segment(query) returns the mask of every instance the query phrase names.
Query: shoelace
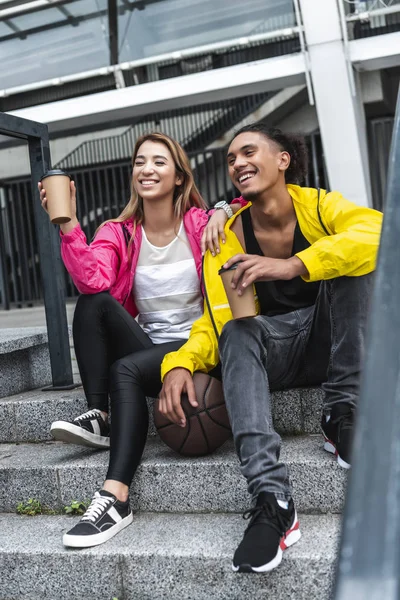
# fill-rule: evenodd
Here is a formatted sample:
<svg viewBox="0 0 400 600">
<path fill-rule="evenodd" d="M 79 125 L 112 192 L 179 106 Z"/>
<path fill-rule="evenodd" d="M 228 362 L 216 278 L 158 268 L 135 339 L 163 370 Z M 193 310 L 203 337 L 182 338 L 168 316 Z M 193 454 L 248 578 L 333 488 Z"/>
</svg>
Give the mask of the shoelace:
<svg viewBox="0 0 400 600">
<path fill-rule="evenodd" d="M 263 503 L 265 504 L 253 507 L 246 511 L 242 515 L 244 519 L 251 519 L 246 531 L 247 531 L 253 526 L 256 521 L 262 520 L 268 520 L 268 524 L 276 530 L 280 536 L 286 535 L 286 527 L 281 515 L 275 507 L 268 503 Z"/>
<path fill-rule="evenodd" d="M 85 419 L 97 418 L 98 414 L 97 410 L 91 410 L 75 418 L 74 420 L 77 421 Z"/>
<path fill-rule="evenodd" d="M 84 521 L 90 521 L 94 522 L 113 502 L 113 498 L 101 496 L 97 491 L 93 498 L 91 503 L 83 516 L 81 520 Z"/>
</svg>

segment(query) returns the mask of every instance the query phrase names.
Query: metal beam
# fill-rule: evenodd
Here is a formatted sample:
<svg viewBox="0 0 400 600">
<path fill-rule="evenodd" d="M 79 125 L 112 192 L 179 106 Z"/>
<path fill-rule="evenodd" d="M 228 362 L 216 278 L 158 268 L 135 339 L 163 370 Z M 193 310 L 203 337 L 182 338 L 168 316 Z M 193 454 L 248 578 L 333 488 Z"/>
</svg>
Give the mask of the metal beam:
<svg viewBox="0 0 400 600">
<path fill-rule="evenodd" d="M 50 133 L 78 126 L 102 125 L 110 121 L 115 125 L 133 117 L 137 118 L 152 112 L 170 110 L 269 91 L 276 90 L 305 83 L 305 74 L 304 56 L 300 54 L 291 54 L 199 73 L 148 83 L 117 90 L 111 90 L 82 97 L 74 98 L 18 110 L 11 113 L 23 117 L 31 118 L 48 123 Z"/>
<path fill-rule="evenodd" d="M 119 45 L 118 34 L 118 21 L 117 0 L 108 0 L 108 16 L 109 38 L 110 61 L 110 65 L 114 65 L 118 64 L 119 60 L 119 53 L 118 49 Z"/>
<path fill-rule="evenodd" d="M 10 299 L 9 286 L 7 276 L 7 268 L 6 251 L 4 235 L 0 234 L 0 291 L 2 296 L 1 301 L 4 310 L 10 310 Z M 0 233 L 5 232 L 3 221 L 3 191 L 0 186 Z"/>
<path fill-rule="evenodd" d="M 49 23 L 45 23 L 29 29 L 21 30 L 19 32 L 10 34 L 0 37 L 0 43 L 19 38 L 25 38 L 31 35 L 37 34 L 42 32 L 60 28 L 70 25 L 71 26 L 76 26 L 80 23 L 98 18 L 107 15 L 107 10 L 102 10 L 82 15 L 69 17 L 59 21 Z M 2 20 L 0 16 L 0 22 Z"/>
<path fill-rule="evenodd" d="M 395 32 L 384 34 L 356 40 L 349 41 L 349 57 L 355 69 L 360 71 L 371 70 L 379 70 L 394 67 L 400 65 L 400 32 Z"/>
<path fill-rule="evenodd" d="M 7 19 L 3 21 L 6 26 L 14 32 L 20 34 L 21 31 L 11 20 Z"/>
<path fill-rule="evenodd" d="M 69 4 L 79 1 L 77 0 L 52 0 L 51 5 L 48 1 L 44 1 L 38 4 L 35 0 L 31 2 L 20 3 L 22 2 L 2 4 L 0 6 L 0 22 L 8 18 L 12 19 L 23 15 L 30 14 Z"/>
</svg>

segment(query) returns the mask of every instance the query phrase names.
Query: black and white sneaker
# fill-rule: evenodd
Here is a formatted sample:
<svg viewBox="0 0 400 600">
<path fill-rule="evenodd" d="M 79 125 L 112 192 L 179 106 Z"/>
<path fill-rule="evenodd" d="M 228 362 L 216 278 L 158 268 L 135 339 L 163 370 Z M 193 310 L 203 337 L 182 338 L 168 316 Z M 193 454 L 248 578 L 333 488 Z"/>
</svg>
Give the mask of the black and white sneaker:
<svg viewBox="0 0 400 600">
<path fill-rule="evenodd" d="M 77 417 L 72 422 L 64 421 L 57 421 L 52 423 L 50 431 L 53 436 L 56 440 L 74 444 L 87 446 L 97 448 L 110 448 L 110 428 L 108 422 L 104 420 L 101 411 L 97 409 L 93 409 Z"/>
<path fill-rule="evenodd" d="M 262 492 L 258 495 L 256 506 L 245 512 L 242 516 L 247 519 L 251 519 L 243 538 L 235 553 L 232 567 L 235 572 L 253 572 L 260 573 L 270 571 L 278 566 L 282 559 L 283 551 L 299 540 L 301 536 L 297 515 L 292 498 L 287 504 L 287 508 L 283 508 L 278 502 L 274 494 L 267 492 Z"/>
<path fill-rule="evenodd" d="M 129 503 L 129 499 L 125 502 L 121 502 L 112 494 L 102 489 L 100 492 L 96 492 L 90 505 L 78 524 L 76 525 L 63 536 L 63 544 L 68 547 L 83 548 L 99 545 L 105 542 L 113 537 L 133 521 L 133 515 Z"/>
<path fill-rule="evenodd" d="M 324 449 L 336 456 L 338 464 L 343 468 L 348 469 L 351 467 L 351 454 L 354 426 L 354 409 L 344 404 L 340 404 L 332 409 L 331 415 L 322 415 L 321 426 L 325 440 Z"/>
</svg>

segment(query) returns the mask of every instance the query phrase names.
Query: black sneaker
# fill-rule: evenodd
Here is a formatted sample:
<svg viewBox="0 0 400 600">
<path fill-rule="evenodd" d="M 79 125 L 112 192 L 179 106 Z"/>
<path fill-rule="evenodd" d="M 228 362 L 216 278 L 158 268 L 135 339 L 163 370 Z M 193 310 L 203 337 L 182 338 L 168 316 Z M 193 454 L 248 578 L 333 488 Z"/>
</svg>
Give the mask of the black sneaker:
<svg viewBox="0 0 400 600">
<path fill-rule="evenodd" d="M 129 499 L 125 502 L 121 502 L 112 494 L 102 489 L 100 492 L 96 492 L 90 505 L 78 524 L 74 526 L 71 530 L 64 534 L 63 539 L 63 544 L 68 547 L 83 548 L 99 545 L 113 537 L 132 522 L 133 516 L 129 503 Z"/>
<path fill-rule="evenodd" d="M 346 469 L 351 468 L 351 450 L 353 437 L 354 415 L 354 409 L 345 405 L 341 405 L 333 408 L 331 415 L 322 415 L 321 426 L 325 440 L 324 449 L 337 457 L 337 461 L 340 466 Z"/>
<path fill-rule="evenodd" d="M 52 423 L 50 431 L 54 438 L 59 441 L 97 448 L 110 448 L 110 428 L 108 422 L 105 421 L 100 410 L 93 409 L 77 417 L 72 422 L 64 421 L 57 421 Z"/>
<path fill-rule="evenodd" d="M 292 499 L 289 501 L 287 509 L 282 508 L 278 503 L 274 494 L 267 492 L 262 492 L 258 495 L 256 506 L 242 514 L 245 519 L 251 518 L 242 540 L 235 553 L 232 567 L 235 572 L 254 572 L 258 573 L 270 571 L 278 566 L 282 560 L 283 550 L 291 546 L 300 539 L 301 535 L 296 511 Z"/>
</svg>

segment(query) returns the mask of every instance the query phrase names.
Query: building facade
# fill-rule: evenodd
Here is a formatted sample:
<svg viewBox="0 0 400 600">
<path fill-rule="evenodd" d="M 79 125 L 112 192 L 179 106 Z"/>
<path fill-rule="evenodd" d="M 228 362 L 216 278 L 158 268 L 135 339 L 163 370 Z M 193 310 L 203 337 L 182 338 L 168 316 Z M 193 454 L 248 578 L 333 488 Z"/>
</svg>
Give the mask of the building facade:
<svg viewBox="0 0 400 600">
<path fill-rule="evenodd" d="M 305 134 L 310 152 L 310 175 L 306 184 L 340 190 L 347 198 L 361 204 L 383 208 L 392 125 L 400 76 L 400 0 L 232 0 L 61 0 L 28 2 L 21 0 L 0 0 L 0 110 L 49 125 L 53 165 L 71 170 L 77 182 L 80 217 L 90 237 L 101 220 L 118 214 L 129 196 L 130 155 L 137 135 L 147 130 L 159 129 L 177 138 L 189 153 L 199 187 L 209 204 L 236 195 L 226 175 L 225 149 L 235 129 L 248 122 L 263 121 L 287 131 Z M 8 256 L 13 302 L 40 299 L 40 285 L 36 273 L 35 231 L 23 233 L 25 250 L 20 249 L 20 232 L 13 230 L 12 211 L 30 210 L 29 165 L 27 148 L 0 136 L 0 210 L 3 252 Z"/>
</svg>

